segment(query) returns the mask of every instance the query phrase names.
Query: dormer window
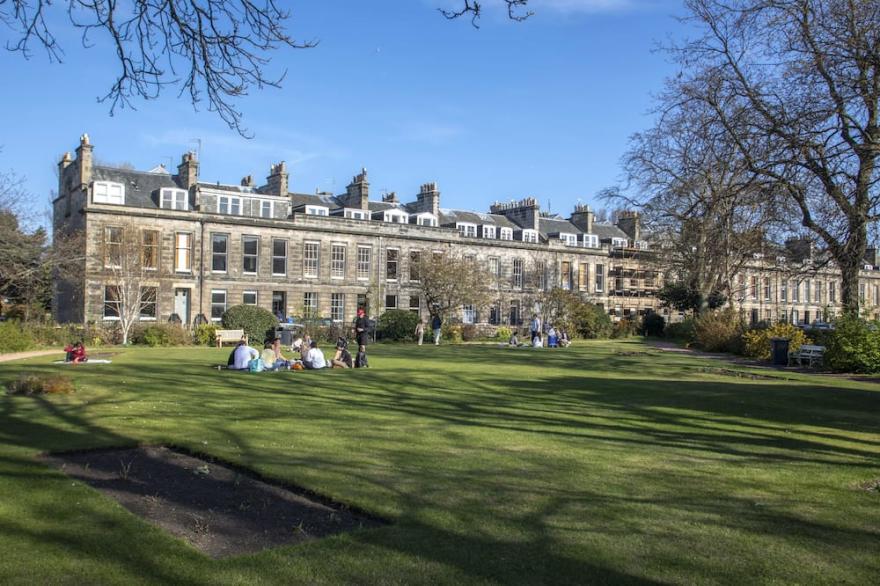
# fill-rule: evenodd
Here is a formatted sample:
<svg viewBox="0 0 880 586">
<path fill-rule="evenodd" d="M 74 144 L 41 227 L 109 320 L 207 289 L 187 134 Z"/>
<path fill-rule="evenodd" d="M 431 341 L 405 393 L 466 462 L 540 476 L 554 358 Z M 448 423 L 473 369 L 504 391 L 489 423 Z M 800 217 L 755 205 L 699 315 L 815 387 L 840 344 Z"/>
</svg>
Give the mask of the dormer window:
<svg viewBox="0 0 880 586">
<path fill-rule="evenodd" d="M 323 206 L 307 205 L 305 208 L 305 215 L 325 216 L 329 216 L 329 208 Z"/>
<path fill-rule="evenodd" d="M 577 246 L 577 235 L 569 233 L 560 233 L 560 239 L 565 246 Z"/>
<path fill-rule="evenodd" d="M 164 209 L 181 210 L 188 210 L 188 192 L 182 189 L 168 188 L 162 188 L 160 191 L 160 207 Z"/>
<path fill-rule="evenodd" d="M 647 250 L 649 246 L 647 241 L 641 240 L 634 242 L 635 248 L 643 250 Z"/>
<path fill-rule="evenodd" d="M 429 212 L 423 212 L 415 215 L 415 223 L 420 226 L 434 227 L 437 226 L 437 220 L 433 214 Z"/>
<path fill-rule="evenodd" d="M 623 238 L 612 238 L 611 245 L 615 248 L 622 248 L 626 247 L 627 243 L 627 239 Z"/>
<path fill-rule="evenodd" d="M 274 217 L 274 202 L 265 200 L 260 202 L 260 217 L 265 218 L 270 218 Z"/>
<path fill-rule="evenodd" d="M 352 209 L 347 209 L 347 207 L 344 211 L 344 217 L 350 219 L 363 220 L 367 219 L 367 212 L 362 210 Z"/>
<path fill-rule="evenodd" d="M 513 240 L 513 228 L 501 227 L 499 235 L 500 240 L 504 240 L 511 241 Z"/>
<path fill-rule="evenodd" d="M 218 196 L 218 212 L 222 214 L 231 215 L 241 215 L 241 198 L 233 196 Z"/>
<path fill-rule="evenodd" d="M 482 225 L 482 237 L 485 239 L 496 239 L 496 227 L 489 225 Z"/>
<path fill-rule="evenodd" d="M 529 229 L 524 229 L 522 232 L 522 242 L 538 243 L 538 231 Z"/>
<path fill-rule="evenodd" d="M 476 232 L 477 228 L 476 224 L 463 222 L 457 222 L 456 227 L 460 234 L 464 237 L 476 237 Z"/>
<path fill-rule="evenodd" d="M 384 212 L 383 217 L 383 221 L 391 223 L 399 223 L 404 224 L 408 223 L 409 215 L 405 212 L 395 209 L 391 209 Z"/>
<path fill-rule="evenodd" d="M 599 248 L 599 239 L 597 235 L 591 234 L 583 234 L 582 237 L 583 247 L 592 248 Z"/>
<path fill-rule="evenodd" d="M 119 183 L 104 181 L 95 181 L 93 184 L 93 203 L 100 203 L 120 205 L 124 205 L 125 188 L 123 184 Z"/>
</svg>

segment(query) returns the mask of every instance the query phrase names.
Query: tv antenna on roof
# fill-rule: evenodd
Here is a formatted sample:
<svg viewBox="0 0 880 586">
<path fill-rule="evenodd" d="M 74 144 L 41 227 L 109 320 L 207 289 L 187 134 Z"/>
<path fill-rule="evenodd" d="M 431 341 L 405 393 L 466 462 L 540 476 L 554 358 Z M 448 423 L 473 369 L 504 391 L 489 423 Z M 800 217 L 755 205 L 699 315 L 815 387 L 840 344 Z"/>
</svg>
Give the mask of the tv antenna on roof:
<svg viewBox="0 0 880 586">
<path fill-rule="evenodd" d="M 199 138 L 194 138 L 190 139 L 191 144 L 192 143 L 197 143 L 198 147 L 197 148 L 197 160 L 201 161 L 201 156 L 202 140 Z"/>
</svg>

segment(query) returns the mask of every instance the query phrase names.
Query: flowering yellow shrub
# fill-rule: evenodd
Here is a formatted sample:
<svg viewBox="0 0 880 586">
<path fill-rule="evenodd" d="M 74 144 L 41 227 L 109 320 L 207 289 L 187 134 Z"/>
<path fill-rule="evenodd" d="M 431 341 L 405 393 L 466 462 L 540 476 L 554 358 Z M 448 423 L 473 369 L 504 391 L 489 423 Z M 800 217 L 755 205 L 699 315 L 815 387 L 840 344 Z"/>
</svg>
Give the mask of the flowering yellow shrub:
<svg viewBox="0 0 880 586">
<path fill-rule="evenodd" d="M 790 324 L 779 323 L 763 329 L 754 329 L 743 334 L 744 352 L 745 356 L 767 360 L 771 358 L 771 338 L 789 338 L 789 352 L 797 352 L 802 345 L 811 343 L 810 338 L 800 329 Z"/>
</svg>

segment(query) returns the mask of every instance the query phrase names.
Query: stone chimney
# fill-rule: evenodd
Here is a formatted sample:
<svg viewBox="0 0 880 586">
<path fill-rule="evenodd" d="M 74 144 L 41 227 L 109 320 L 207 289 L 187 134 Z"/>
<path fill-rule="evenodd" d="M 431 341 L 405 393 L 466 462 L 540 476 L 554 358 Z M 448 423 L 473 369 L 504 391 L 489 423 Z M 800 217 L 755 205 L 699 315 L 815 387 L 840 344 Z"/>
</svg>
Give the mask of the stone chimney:
<svg viewBox="0 0 880 586">
<path fill-rule="evenodd" d="M 880 266 L 880 249 L 873 247 L 867 247 L 865 257 L 868 263 L 869 263 L 876 268 Z"/>
<path fill-rule="evenodd" d="M 786 250 L 790 259 L 796 262 L 803 262 L 813 257 L 813 242 L 810 238 L 802 237 L 797 237 L 786 240 L 785 245 Z"/>
<path fill-rule="evenodd" d="M 184 154 L 181 159 L 181 162 L 178 166 L 178 180 L 181 187 L 188 190 L 192 188 L 198 181 L 198 169 L 199 165 L 195 152 L 190 151 Z"/>
<path fill-rule="evenodd" d="M 526 229 L 539 230 L 540 207 L 536 199 L 532 197 L 528 197 L 518 201 L 513 201 L 506 203 L 495 202 L 490 208 L 490 213 L 503 215 L 522 229 Z"/>
<path fill-rule="evenodd" d="M 593 234 L 593 226 L 595 219 L 595 214 L 588 205 L 582 204 L 577 204 L 574 209 L 574 211 L 569 219 L 570 222 L 586 234 Z"/>
<path fill-rule="evenodd" d="M 241 181 L 241 186 L 245 187 L 249 187 L 251 188 L 255 187 L 255 182 L 252 175 L 248 175 L 248 176 L 243 177 Z"/>
<path fill-rule="evenodd" d="M 640 223 L 640 214 L 636 211 L 622 211 L 618 213 L 617 227 L 627 234 L 627 235 L 633 242 L 641 240 Z"/>
<path fill-rule="evenodd" d="M 289 175 L 286 167 L 286 163 L 283 161 L 270 167 L 270 174 L 267 178 L 267 193 L 286 197 L 288 194 L 288 185 Z"/>
<path fill-rule="evenodd" d="M 93 167 L 93 147 L 90 143 L 88 134 L 84 133 L 80 138 L 80 144 L 76 151 L 76 159 L 79 171 L 79 181 L 80 185 L 86 185 L 91 182 Z"/>
<path fill-rule="evenodd" d="M 347 186 L 345 195 L 341 198 L 344 207 L 367 210 L 368 209 L 369 189 L 369 183 L 367 177 L 367 170 L 363 167 L 360 173 L 352 178 L 352 182 Z"/>
<path fill-rule="evenodd" d="M 386 203 L 390 203 L 397 204 L 399 203 L 396 193 L 392 191 L 382 196 L 382 201 Z"/>
<path fill-rule="evenodd" d="M 440 199 L 440 194 L 436 182 L 430 182 L 421 185 L 416 204 L 413 208 L 419 213 L 428 212 L 433 213 L 435 217 L 439 217 Z"/>
</svg>

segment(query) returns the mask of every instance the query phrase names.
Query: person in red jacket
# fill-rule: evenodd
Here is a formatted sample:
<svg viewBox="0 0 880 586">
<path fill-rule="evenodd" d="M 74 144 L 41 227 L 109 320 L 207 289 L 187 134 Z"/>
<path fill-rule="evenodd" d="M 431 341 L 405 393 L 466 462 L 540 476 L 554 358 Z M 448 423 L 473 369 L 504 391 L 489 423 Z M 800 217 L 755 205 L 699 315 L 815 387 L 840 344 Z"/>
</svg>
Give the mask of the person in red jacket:
<svg viewBox="0 0 880 586">
<path fill-rule="evenodd" d="M 72 345 L 68 344 L 64 349 L 67 354 L 66 361 L 78 364 L 88 360 L 85 348 L 81 341 L 77 341 Z"/>
</svg>

